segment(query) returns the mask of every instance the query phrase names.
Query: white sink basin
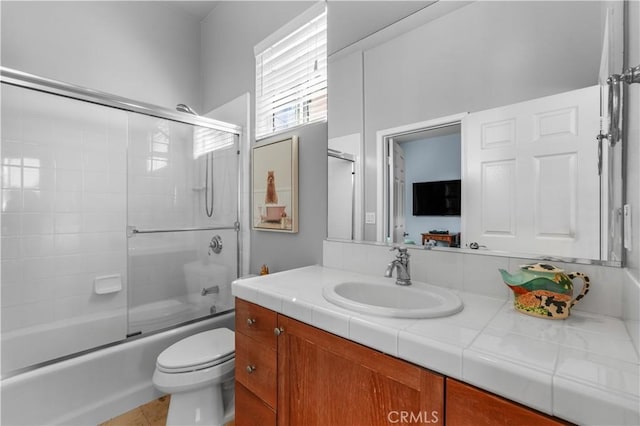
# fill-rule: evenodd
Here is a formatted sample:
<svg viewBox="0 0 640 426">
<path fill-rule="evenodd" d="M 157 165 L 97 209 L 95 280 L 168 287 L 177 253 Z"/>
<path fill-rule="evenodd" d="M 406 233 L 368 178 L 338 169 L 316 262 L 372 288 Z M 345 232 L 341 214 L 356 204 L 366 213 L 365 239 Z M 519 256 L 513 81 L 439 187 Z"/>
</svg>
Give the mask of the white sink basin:
<svg viewBox="0 0 640 426">
<path fill-rule="evenodd" d="M 447 316 L 457 313 L 463 309 L 462 301 L 456 294 L 446 289 L 422 283 L 416 282 L 409 286 L 400 286 L 391 281 L 387 283 L 353 282 L 343 282 L 323 288 L 323 295 L 326 300 L 338 306 L 351 310 L 367 314 L 387 317 L 402 318 L 430 318 Z"/>
</svg>

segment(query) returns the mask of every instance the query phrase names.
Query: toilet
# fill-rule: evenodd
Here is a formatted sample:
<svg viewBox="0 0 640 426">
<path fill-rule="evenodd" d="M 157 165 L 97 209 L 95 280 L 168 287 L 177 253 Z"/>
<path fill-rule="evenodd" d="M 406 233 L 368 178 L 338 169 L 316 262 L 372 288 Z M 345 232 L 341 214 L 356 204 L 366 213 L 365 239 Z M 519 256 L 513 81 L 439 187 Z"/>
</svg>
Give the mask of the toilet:
<svg viewBox="0 0 640 426">
<path fill-rule="evenodd" d="M 167 426 L 188 425 L 222 425 L 234 419 L 235 406 L 234 395 L 234 381 L 235 351 L 234 332 L 224 327 L 199 333 L 178 341 L 161 352 L 156 361 L 156 368 L 153 375 L 153 384 L 160 391 L 171 395 L 169 410 L 166 422 Z"/>
</svg>

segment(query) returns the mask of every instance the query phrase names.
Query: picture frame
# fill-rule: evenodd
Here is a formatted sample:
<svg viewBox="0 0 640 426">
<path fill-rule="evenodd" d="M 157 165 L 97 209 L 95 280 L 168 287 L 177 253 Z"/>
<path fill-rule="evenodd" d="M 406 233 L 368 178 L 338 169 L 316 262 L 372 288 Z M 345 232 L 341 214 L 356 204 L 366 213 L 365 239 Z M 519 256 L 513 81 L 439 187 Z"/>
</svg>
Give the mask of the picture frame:
<svg viewBox="0 0 640 426">
<path fill-rule="evenodd" d="M 295 135 L 286 139 L 257 145 L 252 150 L 252 222 L 254 230 L 277 232 L 298 233 L 298 139 Z"/>
</svg>

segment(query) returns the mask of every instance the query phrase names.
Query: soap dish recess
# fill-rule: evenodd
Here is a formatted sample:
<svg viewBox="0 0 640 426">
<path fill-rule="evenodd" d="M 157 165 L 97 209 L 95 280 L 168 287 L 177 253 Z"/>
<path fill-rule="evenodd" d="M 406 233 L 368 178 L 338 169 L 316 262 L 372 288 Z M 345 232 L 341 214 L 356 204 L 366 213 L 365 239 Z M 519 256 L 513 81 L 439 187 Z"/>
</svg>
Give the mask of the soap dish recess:
<svg viewBox="0 0 640 426">
<path fill-rule="evenodd" d="M 97 294 L 105 294 L 114 293 L 122 290 L 122 282 L 120 274 L 115 274 L 113 275 L 108 275 L 95 277 L 94 282 L 94 292 Z"/>
</svg>

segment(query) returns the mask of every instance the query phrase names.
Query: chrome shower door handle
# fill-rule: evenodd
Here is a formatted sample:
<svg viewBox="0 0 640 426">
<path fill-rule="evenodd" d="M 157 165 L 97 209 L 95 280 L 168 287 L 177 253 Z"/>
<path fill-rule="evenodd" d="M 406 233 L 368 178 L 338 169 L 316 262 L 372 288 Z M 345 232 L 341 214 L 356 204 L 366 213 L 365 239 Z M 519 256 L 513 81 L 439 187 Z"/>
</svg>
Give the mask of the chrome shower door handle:
<svg viewBox="0 0 640 426">
<path fill-rule="evenodd" d="M 615 146 L 620 141 L 621 133 L 621 119 L 622 109 L 621 88 L 623 80 L 621 75 L 617 74 L 613 74 L 606 80 L 609 87 L 609 91 L 607 108 L 609 116 L 609 128 L 606 137 L 608 139 L 610 146 Z"/>
</svg>

